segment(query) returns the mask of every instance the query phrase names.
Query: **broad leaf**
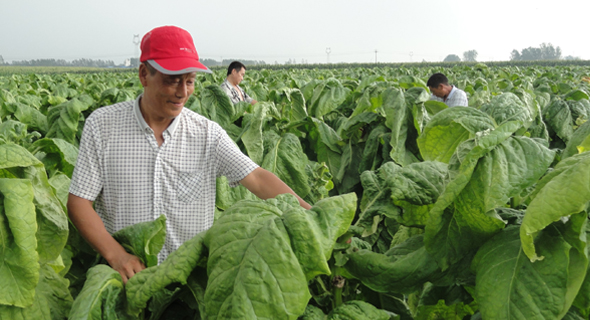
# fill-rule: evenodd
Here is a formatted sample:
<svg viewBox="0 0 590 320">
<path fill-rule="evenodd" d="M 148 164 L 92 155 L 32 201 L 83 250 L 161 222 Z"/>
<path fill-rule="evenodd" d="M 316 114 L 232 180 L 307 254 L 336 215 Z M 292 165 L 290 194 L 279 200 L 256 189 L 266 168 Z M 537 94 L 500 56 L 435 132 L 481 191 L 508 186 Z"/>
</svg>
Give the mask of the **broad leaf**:
<svg viewBox="0 0 590 320">
<path fill-rule="evenodd" d="M 533 139 L 510 137 L 521 125 L 517 122 L 507 122 L 488 134 L 463 143 L 449 166 L 450 181 L 430 212 L 429 220 L 426 226 L 425 244 L 430 253 L 436 257 L 443 270 L 480 245 L 487 239 L 504 227 L 504 223 L 493 209 L 505 205 L 509 199 L 534 183 L 546 170 L 552 161 L 554 153 Z"/>
<path fill-rule="evenodd" d="M 102 319 L 125 319 L 124 306 L 124 286 L 120 274 L 107 265 L 100 264 L 93 267 L 88 270 L 87 279 L 82 290 L 74 301 L 69 316 L 70 319 L 97 320 Z"/>
<path fill-rule="evenodd" d="M 21 307 L 28 307 L 33 303 L 35 291 L 39 278 L 39 269 L 37 247 L 37 242 L 35 235 L 37 228 L 35 213 L 35 207 L 33 203 L 34 195 L 33 189 L 30 181 L 26 179 L 10 179 L 2 178 L 0 182 L 0 212 L 0 280 L 0 304 Z"/>
<path fill-rule="evenodd" d="M 126 285 L 126 294 L 128 305 L 128 314 L 136 316 L 146 307 L 149 300 L 158 292 L 167 286 L 173 283 L 177 283 L 186 284 L 189 276 L 196 267 L 199 262 L 207 256 L 203 242 L 204 233 L 200 233 L 184 243 L 176 250 L 169 255 L 166 260 L 159 265 L 148 268 L 130 278 Z"/>
<path fill-rule="evenodd" d="M 211 319 L 238 319 L 262 317 L 284 319 L 296 319 L 304 310 L 310 297 L 307 285 L 308 276 L 330 272 L 322 266 L 331 254 L 336 238 L 345 232 L 353 218 L 356 199 L 353 195 L 334 197 L 320 201 L 310 210 L 302 210 L 293 195 L 280 195 L 276 198 L 265 201 L 241 201 L 223 213 L 205 236 L 205 244 L 210 250 L 207 269 L 209 280 L 205 297 L 207 316 Z M 316 255 L 309 255 L 313 251 Z"/>
<path fill-rule="evenodd" d="M 112 235 L 126 250 L 128 252 L 140 258 L 147 268 L 157 265 L 158 261 L 158 255 L 164 244 L 166 237 L 166 215 L 162 215 L 155 220 L 135 224 L 122 229 L 116 232 Z"/>
<path fill-rule="evenodd" d="M 434 280 L 440 276 L 440 270 L 434 258 L 428 254 L 423 244 L 423 235 L 413 237 L 389 250 L 385 254 L 381 254 L 367 250 L 361 250 L 347 254 L 348 261 L 344 266 L 348 272 L 365 285 L 376 292 L 392 294 L 393 293 L 411 293 L 421 288 L 424 283 Z"/>
<path fill-rule="evenodd" d="M 306 154 L 303 151 L 299 140 L 295 135 L 288 133 L 279 136 L 271 130 L 265 134 L 264 140 L 265 148 L 265 154 L 262 162 L 261 167 L 274 173 L 290 187 L 301 197 L 305 197 L 311 191 L 307 180 L 306 166 L 308 162 Z"/>
<path fill-rule="evenodd" d="M 581 252 L 579 247 L 585 247 L 585 235 L 582 243 L 580 236 L 586 219 L 585 214 L 580 214 L 566 225 L 560 222 L 544 231 L 537 241 L 539 252 L 547 258 L 542 261 L 531 262 L 522 250 L 518 227 L 510 227 L 500 233 L 480 248 L 473 262 L 473 267 L 477 275 L 475 293 L 482 315 L 484 319 L 561 319 L 569 309 L 582 283 L 588 264 L 588 259 L 584 248 Z"/>
<path fill-rule="evenodd" d="M 534 238 L 537 233 L 545 228 L 555 221 L 583 211 L 590 200 L 590 153 L 584 153 L 570 157 L 559 163 L 555 168 L 555 170 L 545 177 L 539 182 L 533 198 L 527 209 L 521 227 L 521 237 L 523 249 L 527 256 L 533 261 L 543 259 L 543 256 L 537 255 L 534 243 Z"/>
<path fill-rule="evenodd" d="M 494 121 L 486 114 L 476 109 L 468 107 L 454 107 L 443 110 L 435 115 L 425 127 L 423 133 L 418 137 L 417 142 L 424 160 L 438 161 L 448 163 L 455 151 L 458 145 L 464 141 L 474 137 L 477 132 L 488 130 L 493 130 L 496 126 Z"/>
</svg>

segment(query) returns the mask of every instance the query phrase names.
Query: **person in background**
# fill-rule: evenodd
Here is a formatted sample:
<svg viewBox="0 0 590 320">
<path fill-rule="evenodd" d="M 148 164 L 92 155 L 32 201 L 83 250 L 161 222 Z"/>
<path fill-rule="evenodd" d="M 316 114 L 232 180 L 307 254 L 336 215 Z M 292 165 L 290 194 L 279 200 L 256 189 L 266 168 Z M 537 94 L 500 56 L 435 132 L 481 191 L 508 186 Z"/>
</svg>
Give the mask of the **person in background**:
<svg viewBox="0 0 590 320">
<path fill-rule="evenodd" d="M 186 30 L 173 26 L 163 26 L 151 30 L 142 38 L 140 63 L 138 75 L 144 91 L 136 99 L 98 108 L 86 120 L 81 139 L 77 161 L 72 177 L 67 206 L 69 217 L 80 233 L 98 253 L 102 255 L 113 269 L 120 273 L 124 282 L 146 267 L 139 258 L 129 253 L 110 235 L 123 228 L 137 223 L 156 220 L 161 214 L 166 216 L 166 240 L 158 259 L 159 264 L 184 242 L 212 226 L 214 218 L 217 176 L 226 176 L 231 186 L 243 185 L 262 200 L 285 193 L 293 194 L 305 210 L 312 207 L 274 174 L 260 167 L 244 154 L 218 124 L 184 107 L 193 92 L 197 72 L 212 72 L 201 63 L 191 36 Z"/>
<path fill-rule="evenodd" d="M 245 65 L 237 61 L 232 61 L 228 67 L 227 75 L 226 79 L 220 86 L 229 97 L 232 103 L 235 104 L 241 101 L 245 101 L 253 105 L 258 102 L 250 97 L 239 85 L 243 79 L 245 75 L 246 69 Z"/>
<path fill-rule="evenodd" d="M 444 102 L 448 107 L 461 106 L 468 106 L 468 99 L 466 93 L 462 90 L 455 87 L 456 86 L 449 85 L 447 77 L 441 73 L 435 73 L 428 79 L 427 84 L 432 94 L 431 99 L 432 100 Z"/>
</svg>

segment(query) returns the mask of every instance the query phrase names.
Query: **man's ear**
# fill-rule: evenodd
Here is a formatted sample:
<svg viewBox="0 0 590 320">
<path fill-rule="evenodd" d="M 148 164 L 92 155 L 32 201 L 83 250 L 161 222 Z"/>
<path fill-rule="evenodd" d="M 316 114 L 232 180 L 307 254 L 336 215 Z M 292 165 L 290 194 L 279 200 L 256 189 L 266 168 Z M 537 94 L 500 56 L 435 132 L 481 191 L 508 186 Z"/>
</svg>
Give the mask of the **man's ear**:
<svg viewBox="0 0 590 320">
<path fill-rule="evenodd" d="M 139 70 L 138 72 L 140 81 L 143 87 L 147 86 L 147 77 L 149 73 L 149 71 L 146 66 L 142 63 L 139 66 Z"/>
</svg>

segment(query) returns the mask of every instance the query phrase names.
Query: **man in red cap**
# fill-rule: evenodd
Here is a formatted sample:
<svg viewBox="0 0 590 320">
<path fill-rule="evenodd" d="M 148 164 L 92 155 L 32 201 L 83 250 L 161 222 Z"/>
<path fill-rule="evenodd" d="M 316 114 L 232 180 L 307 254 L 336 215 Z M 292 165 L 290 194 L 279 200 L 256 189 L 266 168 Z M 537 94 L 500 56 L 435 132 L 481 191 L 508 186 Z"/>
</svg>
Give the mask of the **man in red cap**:
<svg viewBox="0 0 590 320">
<path fill-rule="evenodd" d="M 161 262 L 184 242 L 212 226 L 215 208 L 216 177 L 226 176 L 231 186 L 243 185 L 258 197 L 265 199 L 284 193 L 295 194 L 303 208 L 309 209 L 310 205 L 300 198 L 282 181 L 272 173 L 259 167 L 240 150 L 219 125 L 184 107 L 194 90 L 196 72 L 212 72 L 201 63 L 191 35 L 185 30 L 172 26 L 162 26 L 149 31 L 142 39 L 139 75 L 144 91 L 137 99 L 99 108 L 92 113 L 85 122 L 76 166 L 72 178 L 67 206 L 70 218 L 80 233 L 121 275 L 124 282 L 145 267 L 137 257 L 128 253 L 110 234 L 127 226 L 146 221 L 151 221 L 163 214 L 167 217 L 167 232 L 165 244 L 157 259 Z"/>
</svg>

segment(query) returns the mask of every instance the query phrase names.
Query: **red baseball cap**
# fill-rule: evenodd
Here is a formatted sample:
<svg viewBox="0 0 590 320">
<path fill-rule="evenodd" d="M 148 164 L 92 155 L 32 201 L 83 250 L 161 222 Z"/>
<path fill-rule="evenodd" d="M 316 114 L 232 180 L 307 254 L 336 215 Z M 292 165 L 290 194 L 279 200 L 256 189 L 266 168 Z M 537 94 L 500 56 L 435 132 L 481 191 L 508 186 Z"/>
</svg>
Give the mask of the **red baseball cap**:
<svg viewBox="0 0 590 320">
<path fill-rule="evenodd" d="M 155 28 L 147 33 L 143 38 L 141 42 L 141 52 L 140 62 L 146 61 L 157 70 L 164 74 L 171 75 L 183 74 L 193 72 L 203 72 L 212 73 L 206 66 L 199 62 L 199 57 L 190 33 L 183 29 L 175 26 L 164 26 Z"/>
</svg>

